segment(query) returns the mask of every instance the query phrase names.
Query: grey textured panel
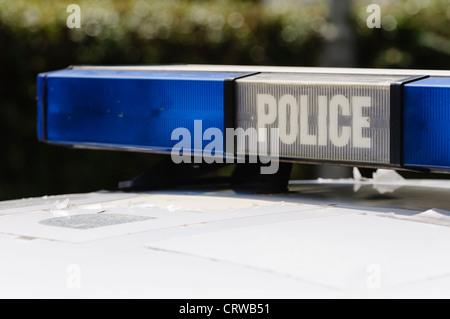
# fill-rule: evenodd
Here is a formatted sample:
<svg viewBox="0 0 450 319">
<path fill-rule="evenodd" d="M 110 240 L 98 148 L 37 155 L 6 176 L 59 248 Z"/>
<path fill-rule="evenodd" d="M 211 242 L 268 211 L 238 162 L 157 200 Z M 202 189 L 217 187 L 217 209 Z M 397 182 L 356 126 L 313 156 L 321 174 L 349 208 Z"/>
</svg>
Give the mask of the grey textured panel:
<svg viewBox="0 0 450 319">
<path fill-rule="evenodd" d="M 77 229 L 88 229 L 134 222 L 143 221 L 153 219 L 153 217 L 139 216 L 119 214 L 83 214 L 79 215 L 72 215 L 47 219 L 40 221 L 39 223 L 44 225 Z"/>
<path fill-rule="evenodd" d="M 236 81 L 236 126 L 245 129 L 258 127 L 258 117 L 264 116 L 276 110 L 276 119 L 263 127 L 280 129 L 280 135 L 297 134 L 296 138 L 287 142 L 280 137 L 280 145 L 279 156 L 284 157 L 311 160 L 346 161 L 368 163 L 390 164 L 390 86 L 392 82 L 404 79 L 409 76 L 314 74 L 274 73 L 262 73 Z M 260 104 L 258 115 L 258 98 L 261 104 L 261 97 L 266 97 L 277 103 L 267 103 L 262 110 Z M 285 119 L 280 127 L 280 113 Z M 335 123 L 332 128 L 330 122 Z M 319 103 L 322 108 L 319 112 Z"/>
</svg>

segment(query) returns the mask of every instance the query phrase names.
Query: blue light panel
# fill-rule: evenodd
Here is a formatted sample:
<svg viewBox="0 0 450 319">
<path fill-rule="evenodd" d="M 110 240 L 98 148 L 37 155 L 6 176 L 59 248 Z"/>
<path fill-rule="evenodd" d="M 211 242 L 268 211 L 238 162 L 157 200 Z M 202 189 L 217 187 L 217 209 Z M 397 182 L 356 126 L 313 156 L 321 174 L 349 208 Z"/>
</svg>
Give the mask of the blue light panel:
<svg viewBox="0 0 450 319">
<path fill-rule="evenodd" d="M 202 120 L 203 131 L 210 127 L 218 128 L 224 132 L 227 113 L 224 103 L 224 83 L 226 79 L 239 75 L 239 73 L 219 72 L 169 72 L 147 71 L 109 71 L 75 70 L 68 69 L 38 75 L 38 137 L 42 140 L 65 144 L 121 148 L 125 147 L 165 151 L 170 151 L 177 141 L 171 141 L 171 134 L 174 129 L 180 127 L 186 128 L 194 134 L 194 120 Z M 203 140 L 203 147 L 209 142 Z"/>
<path fill-rule="evenodd" d="M 412 168 L 450 170 L 450 77 L 431 77 L 425 79 L 406 84 L 404 88 L 404 166 Z"/>
</svg>

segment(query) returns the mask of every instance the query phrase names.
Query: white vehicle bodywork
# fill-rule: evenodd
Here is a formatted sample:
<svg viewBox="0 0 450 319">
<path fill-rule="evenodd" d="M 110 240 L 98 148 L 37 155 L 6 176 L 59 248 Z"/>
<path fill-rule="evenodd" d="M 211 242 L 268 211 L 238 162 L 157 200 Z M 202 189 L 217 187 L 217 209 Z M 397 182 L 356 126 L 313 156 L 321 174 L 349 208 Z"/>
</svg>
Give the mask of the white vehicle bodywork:
<svg viewBox="0 0 450 319">
<path fill-rule="evenodd" d="M 0 298 L 53 298 L 289 298 L 450 298 L 450 257 L 448 245 L 450 241 L 450 196 L 450 181 L 403 180 L 394 172 L 379 170 L 372 179 L 363 179 L 355 169 L 354 179 L 291 182 L 287 194 L 239 194 L 225 190 L 179 190 L 136 193 L 102 192 L 7 201 L 0 203 Z"/>
</svg>

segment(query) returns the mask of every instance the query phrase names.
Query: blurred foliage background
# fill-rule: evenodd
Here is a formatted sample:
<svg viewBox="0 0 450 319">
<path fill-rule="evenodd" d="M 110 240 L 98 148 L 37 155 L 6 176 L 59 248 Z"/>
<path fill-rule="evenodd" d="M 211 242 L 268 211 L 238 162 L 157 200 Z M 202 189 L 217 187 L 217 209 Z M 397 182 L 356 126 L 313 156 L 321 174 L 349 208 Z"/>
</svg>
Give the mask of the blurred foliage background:
<svg viewBox="0 0 450 319">
<path fill-rule="evenodd" d="M 101 189 L 116 189 L 118 181 L 129 179 L 145 170 L 162 157 L 153 155 L 110 151 L 76 150 L 39 143 L 36 138 L 36 77 L 39 72 L 61 69 L 74 64 L 106 65 L 192 63 L 310 66 L 328 65 L 322 54 L 329 43 L 351 47 L 351 66 L 362 67 L 448 69 L 450 65 L 450 0 L 346 1 L 346 34 L 352 41 L 342 41 L 342 31 L 333 19 L 333 10 L 345 2 L 341 0 L 315 1 L 311 0 L 269 1 L 216 0 L 212 1 L 177 0 L 127 1 L 114 0 L 78 1 L 0 0 L 0 131 L 2 135 L 0 177 L 0 200 L 42 195 L 93 191 Z M 68 29 L 66 22 L 68 17 L 67 6 L 73 3 L 81 7 L 81 29 Z M 369 29 L 366 23 L 368 16 L 367 5 L 377 3 L 381 9 L 381 28 Z M 313 178 L 310 166 L 296 165 L 292 176 L 296 178 Z"/>
</svg>

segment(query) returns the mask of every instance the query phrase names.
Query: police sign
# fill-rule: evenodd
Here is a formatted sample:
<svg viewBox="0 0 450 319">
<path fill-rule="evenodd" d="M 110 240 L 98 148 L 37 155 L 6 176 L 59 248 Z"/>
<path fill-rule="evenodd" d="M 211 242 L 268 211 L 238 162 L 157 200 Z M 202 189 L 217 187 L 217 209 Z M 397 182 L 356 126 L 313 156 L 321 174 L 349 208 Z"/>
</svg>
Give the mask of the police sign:
<svg viewBox="0 0 450 319">
<path fill-rule="evenodd" d="M 279 127 L 280 157 L 316 161 L 374 163 L 389 165 L 396 164 L 391 155 L 391 126 L 402 124 L 392 122 L 402 120 L 393 116 L 391 100 L 396 93 L 393 84 L 403 80 L 409 76 L 372 75 L 368 76 L 327 74 L 262 73 L 237 80 L 237 126 L 245 128 L 253 127 L 260 128 Z"/>
</svg>

